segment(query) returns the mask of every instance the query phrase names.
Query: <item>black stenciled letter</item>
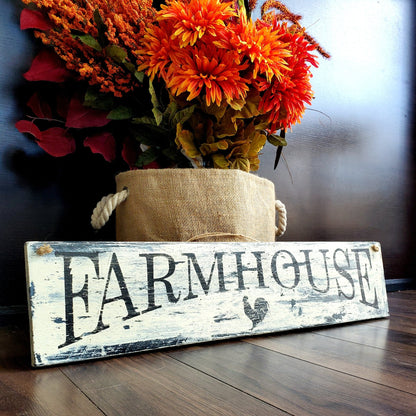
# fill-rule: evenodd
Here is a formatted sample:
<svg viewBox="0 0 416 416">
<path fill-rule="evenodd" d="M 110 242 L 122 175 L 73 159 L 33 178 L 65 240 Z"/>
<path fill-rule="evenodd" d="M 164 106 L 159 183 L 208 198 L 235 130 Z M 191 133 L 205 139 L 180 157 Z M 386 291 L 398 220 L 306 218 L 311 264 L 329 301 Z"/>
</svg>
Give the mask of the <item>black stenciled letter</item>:
<svg viewBox="0 0 416 416">
<path fill-rule="evenodd" d="M 180 297 L 180 291 L 177 298 L 174 295 L 172 285 L 166 279 L 172 275 L 175 270 L 176 264 L 174 260 L 170 255 L 163 253 L 149 253 L 147 254 L 140 254 L 140 257 L 145 257 L 147 262 L 148 295 L 148 306 L 146 310 L 142 311 L 142 313 L 146 313 L 152 311 L 161 307 L 161 305 L 155 305 L 155 283 L 156 281 L 164 283 L 166 289 L 167 295 L 169 302 L 173 303 L 177 303 Z M 154 273 L 154 261 L 155 257 L 160 257 L 168 259 L 168 270 L 166 274 L 161 277 L 155 278 Z"/>
<path fill-rule="evenodd" d="M 300 274 L 299 265 L 296 259 L 292 253 L 286 250 L 279 250 L 273 255 L 271 263 L 271 269 L 273 277 L 278 284 L 282 287 L 287 289 L 291 289 L 295 288 L 298 284 L 300 280 Z M 285 286 L 281 281 L 278 275 L 277 268 L 277 263 L 276 265 L 277 257 L 282 253 L 287 254 L 292 260 L 292 262 L 283 264 L 283 268 L 286 269 L 293 266 L 295 275 L 293 283 L 291 286 Z"/>
<path fill-rule="evenodd" d="M 361 268 L 360 257 L 360 253 L 366 254 L 368 259 L 370 268 L 372 268 L 371 260 L 370 251 L 369 249 L 351 249 L 355 254 L 355 258 L 357 267 L 358 277 L 360 285 L 361 294 L 361 298 L 360 302 L 364 304 L 372 307 L 378 309 L 378 300 L 376 291 L 374 288 L 374 301 L 370 302 L 367 300 L 363 281 L 366 280 L 368 289 L 370 289 L 370 285 L 368 273 L 367 264 L 365 264 L 365 268 L 364 275 Z"/>
<path fill-rule="evenodd" d="M 344 251 L 340 247 L 334 251 L 333 260 L 334 266 L 337 272 L 348 281 L 351 286 L 351 295 L 347 295 L 342 289 L 337 277 L 336 281 L 338 292 L 339 297 L 344 297 L 349 300 L 353 299 L 355 295 L 355 291 L 354 282 L 352 276 L 343 268 L 338 264 L 337 259 L 337 253 L 342 253 L 346 260 L 348 268 L 350 267 L 350 262 L 348 253 L 348 249 Z"/>
<path fill-rule="evenodd" d="M 79 252 L 61 252 L 57 251 L 54 256 L 63 257 L 64 267 L 64 279 L 65 301 L 65 324 L 66 332 L 65 343 L 58 346 L 59 349 L 80 340 L 82 337 L 76 337 L 74 333 L 74 308 L 73 301 L 75 297 L 80 297 L 84 303 L 86 312 L 88 313 L 88 276 L 86 273 L 83 287 L 77 292 L 73 292 L 73 277 L 71 273 L 71 268 L 70 266 L 72 258 L 77 257 L 85 257 L 90 259 L 94 265 L 97 277 L 99 276 L 99 269 L 98 252 L 91 253 Z"/>
<path fill-rule="evenodd" d="M 232 252 L 236 257 L 237 268 L 238 286 L 238 290 L 246 290 L 244 283 L 243 272 L 246 271 L 257 271 L 257 276 L 259 284 L 258 288 L 265 288 L 264 280 L 264 276 L 262 264 L 262 260 L 261 256 L 265 252 L 250 252 L 255 256 L 256 260 L 256 267 L 247 267 L 242 264 L 242 256 L 246 252 Z"/>
<path fill-rule="evenodd" d="M 318 250 L 322 253 L 324 260 L 326 272 L 326 278 L 327 282 L 326 284 L 326 288 L 322 289 L 318 288 L 315 283 L 315 279 L 312 273 L 311 265 L 310 254 L 313 250 L 299 250 L 304 254 L 305 258 L 305 262 L 299 263 L 297 264 L 301 265 L 305 265 L 306 267 L 308 278 L 310 284 L 313 289 L 314 290 L 320 293 L 327 293 L 329 290 L 330 284 L 328 272 L 327 261 L 326 252 L 327 254 L 328 250 L 321 249 L 323 250 Z"/>
<path fill-rule="evenodd" d="M 186 300 L 193 299 L 199 297 L 196 295 L 192 292 L 191 267 L 191 263 L 196 273 L 202 288 L 205 294 L 208 294 L 215 266 L 217 264 L 219 287 L 219 292 L 225 292 L 224 274 L 223 265 L 223 258 L 224 252 L 216 252 L 214 257 L 214 261 L 212 265 L 208 281 L 206 281 L 204 277 L 201 269 L 197 261 L 195 253 L 183 253 L 181 254 L 187 257 L 188 267 L 188 295 L 183 299 Z"/>
<path fill-rule="evenodd" d="M 93 333 L 99 332 L 109 327 L 109 325 L 105 325 L 102 319 L 103 315 L 104 305 L 115 301 L 122 300 L 124 301 L 128 314 L 122 320 L 126 320 L 134 317 L 140 315 L 140 313 L 136 311 L 134 306 L 131 300 L 128 290 L 126 286 L 124 277 L 121 270 L 117 257 L 115 253 L 113 253 L 111 260 L 107 278 L 101 306 L 100 311 L 98 322 L 96 328 Z M 121 294 L 112 298 L 108 298 L 106 297 L 112 271 L 114 271 L 120 290 Z"/>
</svg>

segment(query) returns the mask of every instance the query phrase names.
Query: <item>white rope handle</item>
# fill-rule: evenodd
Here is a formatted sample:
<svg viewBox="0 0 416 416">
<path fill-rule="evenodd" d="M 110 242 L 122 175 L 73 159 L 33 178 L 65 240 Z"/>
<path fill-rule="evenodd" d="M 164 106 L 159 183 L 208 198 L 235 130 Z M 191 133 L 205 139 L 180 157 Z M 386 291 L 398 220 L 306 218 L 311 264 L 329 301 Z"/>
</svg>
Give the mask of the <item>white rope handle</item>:
<svg viewBox="0 0 416 416">
<path fill-rule="evenodd" d="M 278 225 L 276 228 L 275 232 L 277 237 L 278 237 L 282 236 L 285 232 L 287 227 L 287 211 L 285 206 L 280 200 L 276 200 L 275 202 L 275 206 L 276 210 L 278 213 Z"/>
<path fill-rule="evenodd" d="M 127 187 L 121 191 L 115 194 L 110 194 L 102 198 L 97 204 L 93 211 L 91 218 L 91 224 L 94 229 L 98 230 L 102 228 L 108 221 L 110 217 L 113 212 L 121 203 L 125 201 L 129 193 Z"/>
</svg>

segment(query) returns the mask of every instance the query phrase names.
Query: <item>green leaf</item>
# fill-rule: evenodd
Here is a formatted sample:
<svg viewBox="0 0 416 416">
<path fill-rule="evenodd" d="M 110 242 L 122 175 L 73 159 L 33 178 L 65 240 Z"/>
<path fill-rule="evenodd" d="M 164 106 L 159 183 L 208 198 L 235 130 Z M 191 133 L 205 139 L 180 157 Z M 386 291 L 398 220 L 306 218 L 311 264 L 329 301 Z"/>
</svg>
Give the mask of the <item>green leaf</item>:
<svg viewBox="0 0 416 416">
<path fill-rule="evenodd" d="M 98 28 L 102 27 L 103 25 L 104 27 L 106 26 L 102 17 L 99 11 L 99 9 L 95 9 L 93 13 L 93 15 L 94 21 Z"/>
<path fill-rule="evenodd" d="M 149 85 L 149 91 L 151 96 L 151 100 L 153 107 L 152 111 L 156 121 L 156 123 L 158 126 L 162 123 L 163 119 L 163 114 L 161 110 L 160 109 L 160 105 L 152 82 L 150 80 Z"/>
<path fill-rule="evenodd" d="M 155 118 L 156 122 L 156 123 L 158 126 L 162 123 L 163 119 L 163 114 L 158 108 L 154 108 L 153 107 L 152 112 Z"/>
<path fill-rule="evenodd" d="M 92 48 L 97 51 L 102 51 L 102 48 L 100 44 L 95 38 L 88 34 L 73 34 L 75 33 L 71 34 L 72 38 L 75 39 L 79 40 L 84 44 Z"/>
<path fill-rule="evenodd" d="M 98 38 L 99 44 L 103 47 L 104 47 L 108 44 L 108 40 L 105 34 L 107 31 L 107 26 L 106 26 L 102 17 L 98 9 L 95 9 L 93 15 L 94 21 L 96 25 L 98 32 Z"/>
<path fill-rule="evenodd" d="M 181 152 L 180 154 L 175 146 L 175 148 L 169 147 L 170 148 L 165 148 L 162 150 L 162 154 L 167 158 L 170 160 L 178 162 L 177 161 Z"/>
<path fill-rule="evenodd" d="M 105 49 L 106 54 L 110 57 L 116 62 L 122 64 L 125 59 L 126 59 L 127 55 L 127 53 L 123 48 L 116 45 L 108 45 Z"/>
<path fill-rule="evenodd" d="M 177 112 L 178 106 L 176 102 L 175 101 L 171 101 L 168 105 L 165 111 L 164 116 L 169 118 L 169 122 L 173 124 L 172 122 L 173 118 Z"/>
<path fill-rule="evenodd" d="M 155 125 L 156 127 L 156 122 L 154 118 L 147 116 L 142 116 L 144 117 L 133 118 L 132 121 L 135 124 L 140 124 Z"/>
<path fill-rule="evenodd" d="M 153 107 L 159 108 L 159 102 L 153 85 L 152 81 L 149 81 L 149 91 L 151 96 L 151 100 Z"/>
<path fill-rule="evenodd" d="M 169 138 L 169 132 L 165 129 L 161 127 L 155 125 L 147 124 L 140 124 L 142 125 L 131 126 L 131 130 L 134 137 L 138 142 L 144 144 L 148 146 L 160 146 L 164 147 L 168 146 Z"/>
<path fill-rule="evenodd" d="M 97 89 L 93 87 L 89 87 L 86 92 L 84 98 L 84 102 L 83 104 L 87 107 L 93 108 L 98 110 L 111 111 L 114 107 L 114 98 L 111 94 L 101 93 Z"/>
<path fill-rule="evenodd" d="M 243 9 L 245 5 L 244 2 L 244 0 L 238 0 L 238 6 L 241 8 L 239 9 Z"/>
<path fill-rule="evenodd" d="M 142 71 L 136 71 L 135 70 L 134 75 L 137 80 L 139 80 L 139 82 L 143 83 L 145 75 L 146 74 Z"/>
<path fill-rule="evenodd" d="M 134 64 L 130 62 L 129 62 L 124 59 L 122 63 L 123 63 L 124 67 L 130 72 L 134 74 L 136 70 L 136 68 Z"/>
<path fill-rule="evenodd" d="M 182 110 L 176 112 L 172 120 L 172 124 L 175 126 L 179 123 L 183 124 L 191 117 L 195 110 L 196 106 L 197 105 L 193 105 L 189 107 L 186 107 Z"/>
<path fill-rule="evenodd" d="M 272 145 L 277 146 L 286 146 L 287 144 L 287 143 L 286 139 L 280 136 L 273 134 L 269 134 L 268 136 L 267 134 L 267 139 Z"/>
<path fill-rule="evenodd" d="M 152 147 L 151 147 L 139 155 L 137 160 L 136 162 L 136 166 L 140 168 L 154 161 L 158 158 L 159 154 L 158 150 Z"/>
<path fill-rule="evenodd" d="M 130 119 L 132 116 L 132 109 L 128 107 L 124 106 L 119 106 L 110 111 L 110 112 L 107 116 L 108 119 L 115 120 L 123 120 Z"/>
</svg>

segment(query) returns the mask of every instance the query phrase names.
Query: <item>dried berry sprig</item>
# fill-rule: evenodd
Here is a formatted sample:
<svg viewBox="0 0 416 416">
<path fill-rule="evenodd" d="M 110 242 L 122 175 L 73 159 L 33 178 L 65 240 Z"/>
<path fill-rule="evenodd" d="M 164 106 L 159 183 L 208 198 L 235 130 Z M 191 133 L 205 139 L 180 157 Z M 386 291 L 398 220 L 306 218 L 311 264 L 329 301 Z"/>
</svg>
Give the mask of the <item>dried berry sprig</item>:
<svg viewBox="0 0 416 416">
<path fill-rule="evenodd" d="M 279 21 L 286 20 L 292 22 L 297 29 L 310 44 L 315 46 L 317 51 L 324 57 L 329 59 L 331 56 L 328 52 L 324 50 L 321 46 L 311 35 L 306 32 L 306 29 L 298 21 L 302 19 L 302 15 L 297 15 L 293 13 L 283 4 L 279 1 L 275 0 L 267 0 L 261 8 L 261 16 L 262 20 L 268 23 L 272 23 L 274 21 Z M 280 11 L 280 13 L 276 14 L 275 10 L 269 11 L 272 9 L 276 9 Z"/>
</svg>

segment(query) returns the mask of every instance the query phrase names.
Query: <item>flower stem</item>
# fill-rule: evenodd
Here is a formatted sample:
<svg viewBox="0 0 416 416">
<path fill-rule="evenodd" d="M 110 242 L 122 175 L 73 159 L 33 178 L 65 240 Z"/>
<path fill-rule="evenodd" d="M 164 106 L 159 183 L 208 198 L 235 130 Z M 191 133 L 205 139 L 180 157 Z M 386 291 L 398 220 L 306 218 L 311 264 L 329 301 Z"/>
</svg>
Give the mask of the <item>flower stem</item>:
<svg viewBox="0 0 416 416">
<path fill-rule="evenodd" d="M 274 167 L 274 171 L 277 167 L 278 163 L 279 163 L 283 148 L 283 146 L 277 146 L 276 154 L 275 158 Z M 283 129 L 281 129 L 280 133 L 280 137 L 285 138 L 285 130 Z"/>
</svg>

